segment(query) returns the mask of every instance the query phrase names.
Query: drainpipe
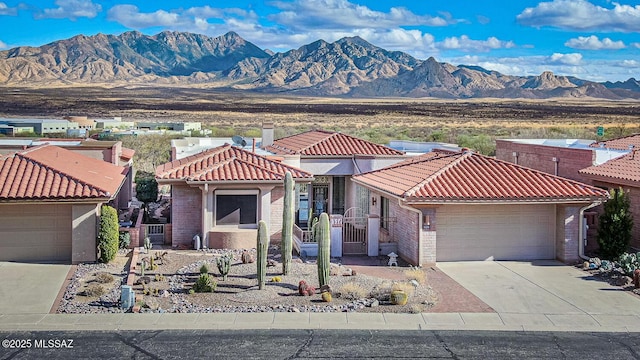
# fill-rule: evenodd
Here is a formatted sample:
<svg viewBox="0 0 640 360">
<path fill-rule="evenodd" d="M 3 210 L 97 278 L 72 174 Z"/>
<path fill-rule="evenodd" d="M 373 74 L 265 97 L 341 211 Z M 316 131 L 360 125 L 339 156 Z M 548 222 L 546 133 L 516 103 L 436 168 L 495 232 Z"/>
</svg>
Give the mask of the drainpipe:
<svg viewBox="0 0 640 360">
<path fill-rule="evenodd" d="M 580 209 L 579 214 L 579 256 L 584 260 L 588 260 L 590 258 L 584 255 L 584 246 L 585 248 L 584 239 L 584 212 L 601 204 L 602 204 L 602 201 L 599 201 L 586 206 Z"/>
<path fill-rule="evenodd" d="M 423 225 L 422 222 L 422 213 L 423 212 L 418 209 L 409 206 L 403 205 L 402 200 L 403 199 L 398 199 L 398 203 L 399 207 L 413 212 L 417 214 L 418 214 L 418 221 L 419 219 L 418 228 L 418 264 L 417 264 L 420 268 L 422 265 L 422 254 L 423 250 L 421 245 L 421 234 Z"/>
</svg>

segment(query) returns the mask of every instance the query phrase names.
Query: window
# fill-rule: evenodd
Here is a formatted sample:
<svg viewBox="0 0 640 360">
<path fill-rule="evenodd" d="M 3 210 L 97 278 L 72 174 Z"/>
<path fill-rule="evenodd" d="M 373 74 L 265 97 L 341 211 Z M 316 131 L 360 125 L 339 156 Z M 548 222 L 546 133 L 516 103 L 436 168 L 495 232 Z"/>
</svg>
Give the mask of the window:
<svg viewBox="0 0 640 360">
<path fill-rule="evenodd" d="M 257 224 L 257 215 L 258 207 L 257 194 L 216 194 L 216 225 L 253 225 Z"/>
<path fill-rule="evenodd" d="M 389 199 L 384 197 L 381 197 L 380 220 L 380 227 L 384 229 L 389 230 L 389 216 L 390 218 L 389 209 Z"/>
<path fill-rule="evenodd" d="M 356 201 L 355 203 L 358 208 L 362 209 L 362 210 L 364 214 L 368 214 L 370 213 L 370 209 L 369 204 L 371 200 L 370 199 L 370 193 L 369 189 L 366 188 L 359 185 L 357 185 L 356 188 Z"/>
<path fill-rule="evenodd" d="M 345 177 L 341 176 L 333 176 L 332 193 L 332 214 L 344 214 L 345 210 Z"/>
</svg>

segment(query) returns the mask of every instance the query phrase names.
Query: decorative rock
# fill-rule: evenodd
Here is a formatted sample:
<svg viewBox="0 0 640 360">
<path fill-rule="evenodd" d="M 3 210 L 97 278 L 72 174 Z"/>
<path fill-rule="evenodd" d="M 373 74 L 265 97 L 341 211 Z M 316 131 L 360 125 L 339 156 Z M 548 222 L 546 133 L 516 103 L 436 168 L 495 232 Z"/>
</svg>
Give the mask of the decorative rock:
<svg viewBox="0 0 640 360">
<path fill-rule="evenodd" d="M 277 261 L 276 261 L 272 259 L 268 259 L 267 262 L 267 267 L 273 267 L 277 266 Z"/>
<path fill-rule="evenodd" d="M 379 305 L 379 301 L 376 299 L 374 299 L 369 305 L 369 307 L 378 307 Z"/>
<path fill-rule="evenodd" d="M 148 276 L 143 276 L 139 278 L 138 278 L 136 282 L 136 284 L 140 285 L 141 284 L 149 284 L 151 282 L 151 278 Z"/>
<path fill-rule="evenodd" d="M 319 290 L 320 290 L 321 293 L 327 292 L 332 293 L 332 290 L 330 285 L 328 284 L 324 284 L 326 285 L 322 285 Z"/>
</svg>

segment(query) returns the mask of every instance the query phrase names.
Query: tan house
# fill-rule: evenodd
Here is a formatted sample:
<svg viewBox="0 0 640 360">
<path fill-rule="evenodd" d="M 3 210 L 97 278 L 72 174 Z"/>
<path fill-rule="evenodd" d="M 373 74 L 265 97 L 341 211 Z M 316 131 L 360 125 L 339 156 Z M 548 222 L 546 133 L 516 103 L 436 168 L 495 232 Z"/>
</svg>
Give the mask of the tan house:
<svg viewBox="0 0 640 360">
<path fill-rule="evenodd" d="M 52 145 L 41 145 L 11 154 L 0 155 L 0 261 L 54 261 L 78 263 L 96 261 L 96 240 L 100 205 L 107 203 L 116 203 L 121 188 L 125 183 L 125 168 Z"/>
<path fill-rule="evenodd" d="M 156 178 L 159 185 L 171 185 L 172 247 L 191 248 L 194 237 L 198 235 L 204 246 L 212 248 L 255 248 L 257 223 L 261 220 L 266 220 L 272 236 L 279 238 L 282 225 L 282 214 L 284 190 L 283 182 L 287 171 L 291 172 L 295 181 L 307 183 L 313 180 L 312 174 L 283 163 L 281 157 L 267 157 L 230 145 L 225 145 L 161 165 L 156 170 Z"/>
<path fill-rule="evenodd" d="M 457 152 L 434 151 L 382 169 L 354 176 L 352 181 L 371 190 L 372 197 L 368 214 L 379 214 L 381 231 L 393 233 L 398 245 L 398 254 L 410 264 L 421 265 L 444 261 L 558 259 L 567 263 L 579 260 L 583 253 L 584 237 L 582 214 L 588 208 L 606 200 L 609 196 L 605 190 L 467 151 Z"/>
</svg>

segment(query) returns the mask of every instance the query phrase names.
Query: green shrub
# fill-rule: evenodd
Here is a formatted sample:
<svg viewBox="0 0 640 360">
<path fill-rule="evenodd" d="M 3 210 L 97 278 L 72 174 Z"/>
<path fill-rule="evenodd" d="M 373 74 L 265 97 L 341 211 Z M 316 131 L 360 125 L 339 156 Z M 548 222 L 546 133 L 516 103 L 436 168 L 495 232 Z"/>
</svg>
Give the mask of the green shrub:
<svg viewBox="0 0 640 360">
<path fill-rule="evenodd" d="M 205 264 L 203 264 L 200 268 L 199 270 L 200 274 L 208 274 L 209 270 L 208 266 Z"/>
<path fill-rule="evenodd" d="M 112 274 L 104 272 L 99 272 L 95 277 L 96 281 L 104 284 L 113 282 L 114 278 L 114 277 Z"/>
<path fill-rule="evenodd" d="M 217 286 L 217 282 L 213 278 L 212 276 L 205 273 L 206 274 L 201 274 L 193 286 L 193 290 L 198 293 L 207 292 L 214 292 Z"/>
<path fill-rule="evenodd" d="M 120 232 L 119 235 L 119 249 L 127 249 L 130 245 L 130 233 L 128 232 Z"/>
<path fill-rule="evenodd" d="M 630 210 L 630 205 L 629 196 L 622 188 L 611 190 L 611 198 L 604 205 L 604 212 L 599 218 L 597 238 L 599 246 L 599 250 L 601 258 L 612 260 L 617 258 L 627 250 L 632 237 L 633 219 Z"/>
<path fill-rule="evenodd" d="M 100 225 L 98 235 L 98 247 L 99 261 L 105 263 L 112 261 L 115 257 L 117 253 L 119 242 L 119 227 L 117 211 L 112 207 L 105 205 L 101 207 Z"/>
</svg>

